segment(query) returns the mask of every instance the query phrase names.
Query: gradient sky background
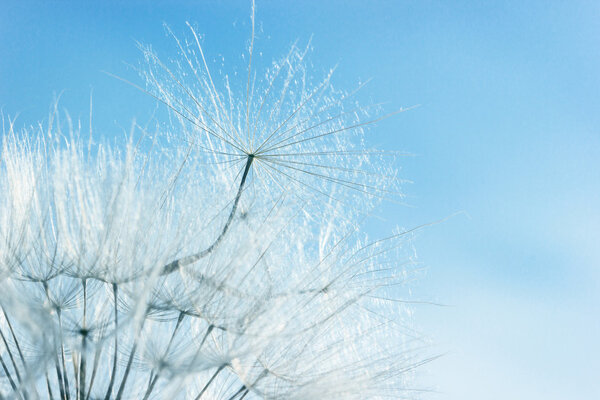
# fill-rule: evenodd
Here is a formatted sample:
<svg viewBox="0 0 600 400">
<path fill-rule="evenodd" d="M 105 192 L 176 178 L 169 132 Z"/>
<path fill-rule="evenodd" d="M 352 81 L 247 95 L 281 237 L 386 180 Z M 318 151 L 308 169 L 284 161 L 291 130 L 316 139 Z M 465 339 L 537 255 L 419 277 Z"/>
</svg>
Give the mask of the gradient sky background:
<svg viewBox="0 0 600 400">
<path fill-rule="evenodd" d="M 420 104 L 418 108 L 385 121 L 371 130 L 369 142 L 383 149 L 407 151 L 416 155 L 399 161 L 402 176 L 415 182 L 405 187 L 407 206 L 388 205 L 380 212 L 388 220 L 368 227 L 375 236 L 385 235 L 396 225 L 408 228 L 464 211 L 459 215 L 419 233 L 415 244 L 427 273 L 412 287 L 416 299 L 445 303 L 446 307 L 420 306 L 415 309 L 416 324 L 432 339 L 433 352 L 448 354 L 420 370 L 420 386 L 435 390 L 423 397 L 438 400 L 513 399 L 600 399 L 600 25 L 600 1 L 318 1 L 257 1 L 257 47 L 267 61 L 284 53 L 296 38 L 303 44 L 313 35 L 314 50 L 311 59 L 318 74 L 339 63 L 335 86 L 350 89 L 361 79 L 374 78 L 360 95 L 364 103 L 386 101 L 389 109 Z M 160 54 L 175 55 L 174 43 L 166 37 L 161 23 L 166 22 L 177 32 L 184 33 L 186 20 L 193 22 L 204 35 L 204 52 L 241 67 L 240 56 L 249 41 L 249 1 L 50 1 L 3 0 L 0 5 L 0 106 L 6 115 L 21 113 L 17 124 L 28 125 L 46 117 L 54 94 L 64 91 L 60 104 L 75 117 L 87 121 L 91 89 L 94 97 L 94 124 L 97 135 L 120 134 L 134 117 L 143 122 L 154 108 L 151 99 L 104 74 L 103 70 L 136 80 L 135 74 L 125 65 L 142 59 L 134 41 L 153 44 Z"/>
</svg>

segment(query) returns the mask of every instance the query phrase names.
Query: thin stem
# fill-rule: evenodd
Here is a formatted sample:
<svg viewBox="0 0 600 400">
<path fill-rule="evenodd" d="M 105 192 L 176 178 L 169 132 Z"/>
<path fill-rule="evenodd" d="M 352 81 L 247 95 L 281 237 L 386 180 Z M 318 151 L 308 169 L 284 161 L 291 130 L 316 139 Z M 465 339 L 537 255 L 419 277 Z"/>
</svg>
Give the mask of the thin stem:
<svg viewBox="0 0 600 400">
<path fill-rule="evenodd" d="M 0 356 L 0 363 L 7 377 L 14 392 L 17 393 L 17 388 L 13 379 L 1 355 Z"/>
<path fill-rule="evenodd" d="M 192 368 L 197 359 L 200 354 L 201 349 L 203 346 L 208 337 L 213 330 L 215 326 L 211 324 L 212 325 L 209 325 L 198 347 L 197 351 L 196 351 L 192 360 L 189 364 L 189 367 Z"/>
<path fill-rule="evenodd" d="M 185 312 L 180 312 L 177 322 L 165 351 L 163 358 L 167 355 L 177 333 L 182 321 L 185 316 Z M 151 374 L 148 386 L 145 394 L 143 400 L 147 400 L 149 397 L 157 381 L 160 376 L 161 371 L 160 369 L 156 371 L 153 377 L 151 372 Z"/>
<path fill-rule="evenodd" d="M 199 400 L 211 384 L 220 372 L 224 369 L 226 365 L 221 365 L 213 375 L 200 392 L 195 399 L 195 400 Z"/>
<path fill-rule="evenodd" d="M 123 378 L 116 397 L 116 400 L 120 400 L 122 398 L 127 380 L 131 369 L 132 362 L 136 352 L 137 346 L 137 341 L 133 346 L 131 350 L 127 365 L 125 371 L 123 375 Z"/>
<path fill-rule="evenodd" d="M 237 392 L 228 399 L 229 400 L 233 400 L 238 396 L 241 394 L 241 396 L 239 400 L 241 400 L 248 394 L 249 390 L 253 387 L 267 374 L 268 370 L 265 368 L 252 384 L 249 386 L 243 384 Z"/>
<path fill-rule="evenodd" d="M 90 383 L 88 387 L 87 393 L 86 400 L 89 400 L 91 392 L 95 379 L 100 359 L 100 355 L 102 347 L 100 346 L 99 346 L 95 353 L 94 358 L 92 373 L 90 380 Z"/>
<path fill-rule="evenodd" d="M 131 369 L 132 364 L 136 353 L 138 343 L 139 335 L 145 323 L 147 315 L 148 310 L 146 308 L 146 312 L 137 332 L 134 337 L 134 342 L 130 352 L 126 368 L 124 372 L 122 380 L 119 389 L 117 393 L 116 400 L 120 400 L 122 398 Z"/>
<path fill-rule="evenodd" d="M 48 375 L 47 370 L 45 375 L 46 379 L 47 387 L 49 397 L 47 398 L 52 399 L 53 399 L 53 395 L 52 393 L 51 386 Z"/>
<path fill-rule="evenodd" d="M 249 388 L 248 390 L 247 388 L 240 398 L 240 400 L 243 400 L 249 392 Z"/>
<path fill-rule="evenodd" d="M 15 344 L 20 357 L 23 364 L 26 365 L 25 360 L 18 341 L 16 336 L 9 318 L 4 308 L 5 307 L 1 307 L 4 315 L 12 337 Z"/>
<path fill-rule="evenodd" d="M 237 194 L 236 195 L 231 211 L 225 224 L 221 232 L 215 241 L 211 245 L 201 252 L 176 260 L 163 267 L 162 275 L 167 275 L 173 272 L 183 266 L 185 266 L 195 262 L 209 254 L 216 248 L 223 239 L 230 226 L 238 206 L 239 201 L 251 166 L 254 159 L 254 154 L 248 154 L 246 163 Z"/>
<path fill-rule="evenodd" d="M 155 375 L 150 377 L 149 383 L 145 394 L 143 400 L 147 400 L 152 392 L 159 377 L 159 373 L 158 373 Z"/>
<path fill-rule="evenodd" d="M 83 291 L 83 317 L 81 335 L 82 333 L 82 346 L 80 363 L 79 368 L 79 400 L 85 400 L 85 392 L 86 370 L 86 358 L 87 336 L 88 334 L 86 326 L 87 302 L 87 283 L 85 277 L 82 281 Z"/>
<path fill-rule="evenodd" d="M 244 385 L 242 385 L 238 391 L 227 400 L 233 400 L 245 390 L 247 394 L 248 388 Z M 244 395 L 245 397 L 245 394 Z"/>
<path fill-rule="evenodd" d="M 63 375 L 60 369 L 58 356 L 55 350 L 54 352 L 54 357 L 55 367 L 57 375 L 57 379 L 60 392 L 60 399 L 66 400 L 67 398 L 65 382 Z M 39 283 L 41 283 L 43 287 L 46 297 L 47 301 L 52 304 L 49 293 L 48 283 L 45 280 Z M 61 312 L 57 309 L 55 309 L 58 315 Z M 60 334 L 62 335 L 62 329 Z M 62 343 L 62 336 L 61 340 Z M 59 321 L 60 323 L 60 318 Z"/>
<path fill-rule="evenodd" d="M 62 327 L 62 323 L 61 314 L 59 310 L 57 314 L 59 326 L 60 338 L 60 349 L 62 365 L 63 376 L 63 380 L 65 388 L 65 399 L 68 400 L 70 399 L 70 390 L 67 373 L 65 358 L 64 344 L 64 340 L 62 334 L 63 330 Z"/>
<path fill-rule="evenodd" d="M 5 337 L 1 329 L 0 334 L 4 343 L 15 371 L 15 373 L 21 386 L 22 384 L 22 380 L 13 355 L 11 350 Z M 2 308 L 3 312 L 8 326 L 19 354 L 24 366 L 25 364 L 24 358 L 17 340 L 13 329 L 9 319 L 3 307 Z M 27 393 L 23 392 L 24 399 L 28 400 L 28 396 Z"/>
<path fill-rule="evenodd" d="M 21 377 L 17 366 L 11 350 L 5 337 L 4 334 L 0 328 L 0 336 L 4 344 L 12 364 L 18 381 L 20 382 L 18 383 L 22 383 Z"/>
<path fill-rule="evenodd" d="M 117 304 L 118 300 L 118 285 L 115 283 L 113 283 L 114 311 L 114 351 L 113 362 L 110 381 L 106 393 L 104 400 L 110 400 L 115 379 L 116 371 L 117 367 L 118 345 L 118 339 L 117 335 L 118 327 L 118 308 Z"/>
<path fill-rule="evenodd" d="M 65 396 L 64 383 L 61 371 L 59 365 L 58 361 L 58 357 L 55 353 L 55 367 L 57 375 L 57 379 L 59 387 L 60 393 L 60 398 L 64 400 L 66 398 Z"/>
</svg>

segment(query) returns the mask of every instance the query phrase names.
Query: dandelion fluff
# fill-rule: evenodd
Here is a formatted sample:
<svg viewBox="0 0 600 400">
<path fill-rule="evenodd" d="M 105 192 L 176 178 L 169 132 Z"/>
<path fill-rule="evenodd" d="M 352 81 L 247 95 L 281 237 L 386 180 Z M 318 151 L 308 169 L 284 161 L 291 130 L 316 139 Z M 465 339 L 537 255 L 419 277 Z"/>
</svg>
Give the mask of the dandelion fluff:
<svg viewBox="0 0 600 400">
<path fill-rule="evenodd" d="M 86 143 L 75 128 L 65 130 L 56 117 L 38 130 L 14 131 L 12 120 L 4 131 L 0 164 L 0 356 L 0 397 L 24 399 L 241 399 L 384 398 L 408 396 L 411 370 L 422 362 L 418 349 L 420 344 L 402 316 L 403 304 L 385 299 L 396 299 L 414 257 L 407 233 L 400 232 L 385 239 L 370 242 L 360 231 L 361 221 L 382 199 L 399 196 L 394 170 L 381 163 L 380 153 L 363 147 L 363 129 L 382 117 L 370 117 L 352 101 L 352 94 L 333 90 L 330 73 L 316 82 L 307 67 L 308 50 L 294 46 L 261 75 L 248 61 L 245 85 L 210 72 L 197 33 L 191 28 L 188 39 L 173 38 L 180 58 L 166 63 L 148 47 L 141 47 L 148 66 L 143 71 L 145 91 L 165 105 L 171 117 L 168 130 L 149 135 L 134 124 L 130 138 L 121 143 Z M 253 35 L 248 60 L 255 48 Z"/>
</svg>

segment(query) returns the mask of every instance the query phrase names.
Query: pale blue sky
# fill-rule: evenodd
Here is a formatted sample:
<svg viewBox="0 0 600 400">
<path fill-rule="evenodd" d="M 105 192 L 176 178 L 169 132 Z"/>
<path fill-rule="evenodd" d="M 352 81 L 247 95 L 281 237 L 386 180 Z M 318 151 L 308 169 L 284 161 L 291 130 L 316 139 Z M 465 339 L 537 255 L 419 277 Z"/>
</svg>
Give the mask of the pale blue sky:
<svg viewBox="0 0 600 400">
<path fill-rule="evenodd" d="M 469 216 L 461 215 L 421 232 L 415 244 L 428 273 L 414 286 L 415 297 L 450 305 L 446 307 L 423 306 L 416 309 L 416 321 L 434 342 L 434 350 L 448 355 L 422 369 L 422 385 L 437 391 L 424 397 L 442 400 L 501 399 L 600 399 L 600 244 L 600 2 L 594 1 L 257 1 L 258 41 L 266 59 L 280 56 L 296 38 L 305 43 L 312 34 L 314 49 L 312 60 L 318 73 L 338 64 L 336 86 L 350 88 L 361 79 L 374 78 L 361 95 L 364 103 L 386 101 L 390 109 L 420 104 L 419 108 L 387 120 L 372 129 L 371 142 L 384 149 L 408 151 L 417 156 L 401 160 L 402 176 L 415 182 L 405 188 L 407 206 L 387 205 L 383 213 L 389 221 L 371 226 L 374 235 L 382 235 L 393 226 L 411 227 L 463 211 Z M 100 71 L 136 78 L 124 63 L 135 63 L 141 58 L 134 41 L 150 43 L 161 53 L 174 54 L 173 44 L 165 35 L 161 24 L 166 21 L 176 32 L 184 32 L 186 19 L 195 24 L 204 36 L 205 52 L 212 55 L 223 54 L 236 63 L 248 40 L 250 5 L 243 1 L 43 1 L 5 0 L 0 7 L 0 105 L 6 114 L 20 113 L 20 122 L 27 125 L 45 117 L 54 94 L 64 90 L 61 104 L 76 117 L 86 118 L 91 87 L 94 92 L 95 127 L 99 132 L 114 132 L 133 118 L 146 119 L 152 108 L 151 100 Z"/>
</svg>

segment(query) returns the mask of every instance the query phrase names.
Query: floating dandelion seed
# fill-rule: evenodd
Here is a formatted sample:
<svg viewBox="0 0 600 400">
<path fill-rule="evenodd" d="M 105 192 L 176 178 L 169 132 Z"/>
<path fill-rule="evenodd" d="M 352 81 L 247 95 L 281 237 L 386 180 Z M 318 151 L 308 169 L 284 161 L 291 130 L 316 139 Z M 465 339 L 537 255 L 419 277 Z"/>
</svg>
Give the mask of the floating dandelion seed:
<svg viewBox="0 0 600 400">
<path fill-rule="evenodd" d="M 353 93 L 338 93 L 330 86 L 331 74 L 313 85 L 306 67 L 307 51 L 295 46 L 259 80 L 253 66 L 254 16 L 247 74 L 242 94 L 235 93 L 227 77 L 221 77 L 222 91 L 208 67 L 198 36 L 191 27 L 191 41 L 174 39 L 182 58 L 170 67 L 148 48 L 142 48 L 147 62 L 145 91 L 166 105 L 178 121 L 176 140 L 166 144 L 155 134 L 150 151 L 141 151 L 145 139 L 120 145 L 84 143 L 73 127 L 63 136 L 57 110 L 45 129 L 16 133 L 11 120 L 4 130 L 0 169 L 0 248 L 0 398 L 31 399 L 239 399 L 380 398 L 407 396 L 410 372 L 423 362 L 419 338 L 403 323 L 403 303 L 395 295 L 414 259 L 406 231 L 369 243 L 358 230 L 363 214 L 368 214 L 378 199 L 397 196 L 395 173 L 377 163 L 380 153 L 364 149 L 357 140 L 362 128 L 387 116 L 364 119 L 364 110 L 351 102 Z M 142 129 L 133 124 L 131 138 Z"/>
<path fill-rule="evenodd" d="M 284 58 L 275 63 L 258 82 L 252 67 L 254 44 L 254 17 L 253 13 L 247 79 L 241 94 L 233 91 L 228 76 L 220 77 L 223 90 L 219 91 L 207 62 L 197 33 L 188 22 L 193 40 L 180 41 L 167 26 L 167 31 L 177 44 L 181 59 L 168 66 L 149 47 L 141 46 L 149 67 L 141 72 L 147 83 L 147 89 L 140 88 L 167 106 L 183 125 L 190 124 L 192 129 L 186 129 L 186 139 L 195 151 L 204 152 L 218 164 L 238 170 L 240 181 L 229 216 L 216 240 L 202 252 L 167 265 L 166 273 L 206 255 L 217 245 L 227 231 L 234 216 L 243 190 L 253 174 L 254 193 L 258 193 L 261 201 L 279 201 L 280 195 L 294 197 L 305 205 L 313 200 L 319 206 L 343 203 L 354 212 L 363 212 L 372 208 L 366 204 L 374 199 L 399 197 L 395 172 L 372 161 L 385 154 L 357 147 L 355 138 L 361 136 L 364 127 L 403 111 L 405 109 L 364 121 L 360 117 L 368 109 L 352 103 L 352 96 L 361 88 L 349 93 L 336 92 L 331 85 L 333 70 L 320 82 L 313 84 L 306 69 L 306 59 L 309 46 L 302 50 L 295 43 Z M 324 203 L 323 198 L 333 200 Z"/>
</svg>

